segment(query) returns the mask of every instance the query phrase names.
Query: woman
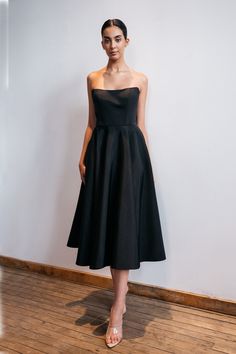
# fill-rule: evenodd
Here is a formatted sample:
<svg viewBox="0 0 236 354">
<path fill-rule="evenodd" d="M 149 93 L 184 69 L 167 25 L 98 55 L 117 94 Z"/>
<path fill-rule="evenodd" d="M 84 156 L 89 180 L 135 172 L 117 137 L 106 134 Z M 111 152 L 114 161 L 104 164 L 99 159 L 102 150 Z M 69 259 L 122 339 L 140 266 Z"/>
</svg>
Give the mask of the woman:
<svg viewBox="0 0 236 354">
<path fill-rule="evenodd" d="M 129 269 L 139 269 L 141 261 L 160 261 L 166 259 L 157 204 L 152 168 L 148 150 L 148 140 L 145 125 L 145 106 L 147 93 L 148 79 L 143 73 L 136 72 L 126 64 L 124 57 L 125 50 L 129 43 L 126 25 L 119 19 L 109 19 L 103 25 L 101 30 L 102 40 L 101 44 L 108 57 L 108 62 L 106 66 L 97 71 L 91 72 L 87 77 L 87 84 L 89 108 L 89 116 L 80 159 L 79 166 L 82 181 L 77 205 L 68 241 L 67 246 L 79 248 L 75 264 L 89 266 L 92 270 L 110 266 L 114 290 L 114 300 L 110 313 L 110 318 L 106 334 L 106 344 L 110 347 L 117 345 L 122 339 L 122 324 L 123 316 L 126 311 L 125 301 L 128 288 L 128 281 Z"/>
</svg>

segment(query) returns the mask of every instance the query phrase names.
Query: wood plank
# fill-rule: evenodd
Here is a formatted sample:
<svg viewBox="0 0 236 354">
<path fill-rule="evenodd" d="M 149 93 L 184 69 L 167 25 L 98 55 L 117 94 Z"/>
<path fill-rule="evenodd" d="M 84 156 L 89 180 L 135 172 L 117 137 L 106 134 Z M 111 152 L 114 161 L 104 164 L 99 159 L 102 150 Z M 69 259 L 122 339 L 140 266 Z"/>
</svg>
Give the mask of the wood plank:
<svg viewBox="0 0 236 354">
<path fill-rule="evenodd" d="M 45 328 L 49 331 L 55 331 L 59 333 L 64 334 L 78 338 L 80 342 L 80 346 L 83 348 L 87 347 L 89 350 L 93 345 L 93 350 L 97 352 L 97 348 L 101 345 L 102 352 L 104 350 L 104 336 L 106 327 L 100 325 L 98 330 L 97 328 L 95 332 L 98 331 L 100 336 L 103 336 L 99 344 L 97 337 L 91 334 L 93 329 L 94 331 L 94 326 L 80 326 L 78 329 L 78 326 L 72 324 L 65 319 L 65 321 L 58 320 L 47 314 L 34 314 L 28 312 L 28 309 L 24 318 L 24 322 L 28 322 L 32 326 L 37 321 L 40 319 L 43 323 L 43 328 Z M 135 345 L 135 353 L 146 353 L 148 354 L 154 351 L 153 350 L 152 346 L 153 344 L 156 350 L 160 349 L 168 352 L 167 348 L 172 349 L 174 346 L 167 343 L 165 344 L 163 338 L 155 337 L 155 342 L 148 340 L 149 345 L 144 345 L 143 336 L 137 337 L 140 333 L 137 332 L 132 334 L 131 338 L 127 342 L 125 334 L 122 347 L 122 352 L 126 353 L 131 343 L 133 349 Z M 5 311 L 8 318 L 17 320 L 18 323 L 22 323 L 22 317 L 19 313 L 19 308 L 16 312 L 14 308 L 10 310 Z M 176 350 L 178 349 L 178 341 L 175 342 Z M 38 323 L 36 323 L 38 327 L 37 326 L 37 331 L 41 330 L 38 325 Z M 157 348 L 159 344 L 162 348 Z M 124 332 L 125 330 L 125 321 L 124 323 Z M 22 314 L 25 313 L 22 309 Z M 186 353 L 188 351 L 183 351 Z M 30 313 L 30 317 L 28 317 Z"/>
<path fill-rule="evenodd" d="M 160 346 L 164 349 L 170 350 L 175 345 L 176 350 L 178 347 L 178 342 L 180 342 L 182 346 L 181 349 L 187 352 L 191 352 L 189 351 L 195 349 L 201 350 L 198 348 L 205 349 L 209 349 L 213 346 L 213 342 L 198 340 L 200 339 L 191 338 L 191 343 L 189 346 L 187 342 L 188 338 L 184 335 L 180 340 L 177 334 L 175 334 L 175 338 L 173 343 L 169 343 L 169 347 L 167 348 L 165 347 L 166 343 L 163 343 L 163 339 L 167 338 L 167 342 L 171 342 L 173 338 L 169 338 L 164 331 L 161 333 L 154 330 L 150 331 L 149 327 L 149 332 L 145 334 L 146 340 L 148 340 L 149 345 L 155 342 L 156 345 L 158 339 L 160 342 Z M 38 318 L 36 311 L 28 311 L 24 305 L 20 311 L 19 308 L 15 309 L 10 308 L 9 310 L 12 311 L 12 315 L 16 316 L 19 312 L 20 313 L 28 315 L 31 319 Z M 49 323 L 55 323 L 59 324 L 58 320 L 54 321 L 52 317 L 45 311 L 42 318 L 42 313 L 40 313 L 40 319 Z M 137 337 L 141 337 L 144 335 L 143 330 L 141 324 L 139 329 L 136 328 L 136 334 L 133 327 L 132 330 L 132 334 L 131 339 L 134 335 Z M 66 318 L 61 322 L 61 326 L 67 326 L 66 322 Z M 128 328 L 125 332 L 129 333 Z M 158 334 L 154 333 L 157 332 Z"/>
<path fill-rule="evenodd" d="M 14 342 L 14 338 L 10 338 L 10 339 L 3 337 L 5 338 L 1 338 L 1 345 L 8 349 L 12 350 L 14 353 L 14 351 L 22 354 L 39 354 L 44 352 L 37 350 L 36 350 L 30 345 L 25 344 L 27 343 L 22 344 L 20 343 Z"/>
<path fill-rule="evenodd" d="M 82 354 L 89 353 L 95 353 L 90 350 L 86 350 L 80 347 L 80 341 L 76 339 L 72 340 L 71 339 L 69 344 L 68 341 L 65 341 L 65 336 L 61 335 L 54 332 L 53 336 L 47 329 L 42 334 L 38 327 L 34 328 L 28 324 L 28 328 L 24 329 L 21 324 L 21 326 L 16 326 L 16 321 L 12 320 L 7 320 L 8 324 L 8 329 L 7 333 L 10 338 L 16 343 L 25 343 L 29 340 L 34 340 L 36 344 L 36 347 L 43 351 L 44 353 L 53 354 L 64 353 L 77 354 L 78 352 Z M 96 353 L 108 353 L 108 351 L 104 351 L 103 348 L 96 348 Z M 15 324 L 12 327 L 11 322 Z"/>
<path fill-rule="evenodd" d="M 0 354 L 13 354 L 20 353 L 20 352 L 15 350 L 11 350 L 8 348 L 3 346 L 2 344 L 3 344 L 1 340 L 0 350 Z"/>
<path fill-rule="evenodd" d="M 89 308 L 90 312 L 92 310 L 94 310 L 96 314 L 96 310 L 97 312 L 97 317 L 98 315 L 103 316 L 104 314 L 105 313 L 101 313 L 99 309 L 98 312 L 96 307 L 96 303 L 94 306 L 90 307 Z M 142 317 L 146 320 L 145 321 L 151 320 L 150 319 L 149 315 L 141 313 Z M 184 329 L 184 324 L 183 320 L 180 324 L 178 320 L 176 324 L 179 326 L 181 325 Z M 138 320 L 138 316 L 136 319 L 136 315 L 135 313 L 133 314 L 132 312 L 132 317 L 135 316 L 134 321 Z M 230 339 L 229 336 L 230 336 L 229 334 L 227 335 L 222 336 L 228 340 Z M 218 337 L 223 334 L 217 332 L 215 335 Z M 21 296 L 23 296 L 22 299 L 26 299 L 27 298 L 27 294 L 23 295 Z M 22 297 L 18 295 L 18 299 L 20 299 Z M 39 297 L 38 300 L 41 301 L 41 297 Z M 158 321 L 160 322 L 160 317 L 159 315 Z M 193 326 L 197 325 L 196 324 L 194 321 Z M 59 303 L 62 305 L 63 305 L 63 302 Z M 235 329 L 236 328 L 233 328 L 233 332 Z M 67 315 L 68 316 L 69 316 L 68 312 Z M 161 321 L 162 323 L 165 321 Z M 188 320 L 188 324 L 189 326 L 189 322 Z M 201 331 L 201 327 L 199 327 L 200 329 Z M 85 305 L 88 306 L 88 304 Z M 235 339 L 235 337 L 232 338 Z M 57 311 L 59 310 L 54 310 Z M 63 312 L 65 313 L 64 310 Z M 172 323 L 174 323 L 173 321 Z M 29 299 L 29 296 L 28 297 Z M 50 305 L 50 302 L 49 303 Z"/>
<path fill-rule="evenodd" d="M 2 275 L 2 305 L 4 336 L 4 343 L 0 340 L 2 347 L 10 350 L 14 353 L 36 353 L 71 353 L 94 353 L 105 353 L 111 351 L 105 346 L 104 339 L 109 311 L 113 295 L 112 290 L 91 286 L 87 286 L 53 277 L 20 269 L 8 268 Z M 233 316 L 213 312 L 170 303 L 160 300 L 127 293 L 127 313 L 124 319 L 124 324 L 123 328 L 124 338 L 121 344 L 111 350 L 116 352 L 138 354 L 166 353 L 197 354 L 236 353 L 236 322 Z"/>
<path fill-rule="evenodd" d="M 27 296 L 28 291 L 34 292 L 35 296 L 39 295 L 44 297 L 45 300 L 52 297 L 57 300 L 58 303 L 62 305 L 66 305 L 66 301 L 71 301 L 70 293 L 65 287 L 59 293 L 56 289 L 54 285 L 48 284 L 48 289 L 41 289 L 36 285 L 25 284 L 20 288 L 12 284 L 9 289 L 13 289 L 19 296 L 23 292 L 24 296 Z M 172 320 L 179 322 L 187 322 L 196 326 L 204 327 L 210 329 L 216 330 L 217 324 L 220 329 L 222 326 L 222 317 L 212 319 L 210 313 L 208 317 L 201 318 L 203 317 L 201 315 L 202 311 L 199 311 L 197 315 L 193 315 L 190 313 L 185 313 L 178 311 L 176 312 L 172 310 Z M 144 302 L 140 302 L 140 298 L 136 296 L 132 295 L 132 299 L 133 300 L 129 301 L 129 295 L 127 295 L 127 305 L 130 311 L 135 310 L 141 315 L 145 317 L 148 315 L 152 317 L 158 317 L 165 318 L 169 315 L 167 313 L 170 309 L 166 307 L 165 309 L 158 307 L 158 304 L 153 308 L 148 301 Z M 92 305 L 102 310 L 105 307 L 101 306 L 100 307 L 101 301 L 100 297 L 96 296 L 92 296 L 88 291 L 87 294 L 87 299 L 83 301 L 82 297 L 75 303 L 85 306 Z M 236 324 L 228 322 L 223 319 L 224 325 L 222 332 L 228 334 L 236 335 Z M 79 295 L 77 292 L 77 296 Z"/>
</svg>

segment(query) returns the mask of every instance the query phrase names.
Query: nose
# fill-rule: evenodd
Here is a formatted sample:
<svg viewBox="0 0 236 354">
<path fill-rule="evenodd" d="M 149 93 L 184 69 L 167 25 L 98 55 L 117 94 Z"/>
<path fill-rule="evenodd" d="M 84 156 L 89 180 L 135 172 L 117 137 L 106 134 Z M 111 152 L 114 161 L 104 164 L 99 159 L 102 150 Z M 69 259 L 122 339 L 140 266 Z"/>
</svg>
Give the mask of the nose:
<svg viewBox="0 0 236 354">
<path fill-rule="evenodd" d="M 114 48 L 116 45 L 115 41 L 111 41 L 111 48 Z"/>
</svg>

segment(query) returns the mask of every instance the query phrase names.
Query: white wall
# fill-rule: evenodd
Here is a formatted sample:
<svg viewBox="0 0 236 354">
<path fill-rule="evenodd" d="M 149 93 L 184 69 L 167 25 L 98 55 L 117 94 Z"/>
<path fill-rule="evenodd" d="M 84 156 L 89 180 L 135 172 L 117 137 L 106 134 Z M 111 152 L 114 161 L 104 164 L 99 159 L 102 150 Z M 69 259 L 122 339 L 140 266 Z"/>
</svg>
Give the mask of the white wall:
<svg viewBox="0 0 236 354">
<path fill-rule="evenodd" d="M 149 78 L 149 91 L 146 114 L 146 123 L 149 136 L 150 150 L 167 258 L 165 262 L 144 262 L 139 270 L 131 270 L 129 279 L 138 282 L 229 299 L 236 300 L 235 263 L 236 235 L 235 200 L 236 194 L 235 141 L 235 91 L 236 83 L 235 64 L 236 60 L 235 35 L 236 2 L 227 0 L 181 0 L 117 1 L 111 5 L 110 1 L 42 0 L 11 0 L 9 4 L 8 33 L 8 68 L 9 86 L 2 94 L 6 115 L 2 117 L 1 170 L 1 254 L 17 258 L 101 274 L 109 275 L 109 267 L 94 271 L 75 265 L 77 249 L 71 249 L 66 246 L 81 183 L 78 165 L 88 115 L 86 77 L 88 73 L 105 65 L 107 58 L 101 46 L 100 28 L 107 18 L 120 18 L 126 23 L 131 41 L 126 52 L 126 61 L 131 67 L 146 74 Z"/>
</svg>

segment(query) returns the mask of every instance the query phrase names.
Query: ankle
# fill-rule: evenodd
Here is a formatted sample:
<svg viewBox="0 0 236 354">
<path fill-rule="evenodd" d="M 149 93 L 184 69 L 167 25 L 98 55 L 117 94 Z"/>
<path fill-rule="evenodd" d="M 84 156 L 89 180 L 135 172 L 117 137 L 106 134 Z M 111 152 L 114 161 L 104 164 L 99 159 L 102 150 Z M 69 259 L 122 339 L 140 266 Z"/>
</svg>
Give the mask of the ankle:
<svg viewBox="0 0 236 354">
<path fill-rule="evenodd" d="M 122 313 L 125 307 L 125 303 L 123 302 L 119 303 L 115 303 L 113 304 L 111 309 L 114 311 L 117 311 Z"/>
</svg>

